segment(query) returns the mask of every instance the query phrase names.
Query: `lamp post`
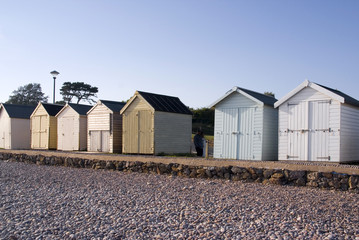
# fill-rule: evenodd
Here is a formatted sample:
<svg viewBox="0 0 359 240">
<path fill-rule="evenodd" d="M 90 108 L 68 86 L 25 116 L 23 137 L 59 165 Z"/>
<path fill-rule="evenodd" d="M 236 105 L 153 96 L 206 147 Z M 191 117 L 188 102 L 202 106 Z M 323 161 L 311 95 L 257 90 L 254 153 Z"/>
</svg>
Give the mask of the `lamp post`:
<svg viewBox="0 0 359 240">
<path fill-rule="evenodd" d="M 55 81 L 58 74 L 59 76 L 59 72 L 55 71 L 53 71 L 49 73 L 53 76 L 54 81 L 53 94 L 53 104 L 55 104 Z"/>
</svg>

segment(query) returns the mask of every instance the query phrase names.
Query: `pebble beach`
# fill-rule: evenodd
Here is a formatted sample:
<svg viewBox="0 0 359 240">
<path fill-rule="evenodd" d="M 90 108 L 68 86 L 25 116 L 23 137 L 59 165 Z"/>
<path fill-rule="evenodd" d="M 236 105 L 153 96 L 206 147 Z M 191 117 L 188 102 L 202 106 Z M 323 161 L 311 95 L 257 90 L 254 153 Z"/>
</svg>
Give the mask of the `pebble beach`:
<svg viewBox="0 0 359 240">
<path fill-rule="evenodd" d="M 196 179 L 150 174 L 73 168 L 54 166 L 42 166 L 16 162 L 0 161 L 0 239 L 355 239 L 359 239 L 359 194 L 330 190 L 313 189 L 305 187 L 282 186 L 208 179 Z"/>
</svg>

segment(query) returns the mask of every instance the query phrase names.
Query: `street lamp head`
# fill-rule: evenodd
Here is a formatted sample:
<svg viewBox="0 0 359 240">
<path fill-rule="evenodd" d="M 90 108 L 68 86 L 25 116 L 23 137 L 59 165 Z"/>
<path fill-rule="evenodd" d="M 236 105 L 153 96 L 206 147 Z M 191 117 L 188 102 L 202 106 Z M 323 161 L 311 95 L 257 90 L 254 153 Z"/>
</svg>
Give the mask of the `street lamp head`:
<svg viewBox="0 0 359 240">
<path fill-rule="evenodd" d="M 59 75 L 59 72 L 55 71 L 50 72 L 50 73 L 54 78 L 58 77 L 56 76 Z"/>
</svg>

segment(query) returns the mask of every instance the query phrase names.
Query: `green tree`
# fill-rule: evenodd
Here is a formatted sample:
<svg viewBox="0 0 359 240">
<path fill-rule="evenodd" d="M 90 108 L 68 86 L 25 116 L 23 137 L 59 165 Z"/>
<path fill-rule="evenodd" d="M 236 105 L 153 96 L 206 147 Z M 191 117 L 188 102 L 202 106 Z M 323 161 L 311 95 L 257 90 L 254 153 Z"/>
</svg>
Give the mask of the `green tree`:
<svg viewBox="0 0 359 240">
<path fill-rule="evenodd" d="M 20 87 L 12 92 L 12 95 L 9 96 L 9 100 L 5 103 L 15 104 L 32 105 L 37 105 L 39 101 L 43 102 L 47 102 L 48 98 L 42 91 L 41 86 L 39 83 L 31 83 Z"/>
<path fill-rule="evenodd" d="M 71 102 L 75 97 L 77 105 L 81 100 L 83 100 L 92 103 L 97 102 L 91 98 L 93 97 L 97 97 L 96 93 L 98 93 L 98 89 L 97 87 L 93 87 L 89 84 L 85 84 L 84 82 L 72 82 L 74 83 L 68 82 L 64 82 L 62 88 L 60 89 L 60 93 L 63 97 L 64 102 Z"/>
<path fill-rule="evenodd" d="M 212 108 L 200 108 L 198 109 L 189 109 L 191 110 L 193 114 L 192 125 L 192 132 L 194 133 L 198 131 L 199 129 L 203 131 L 205 135 L 213 135 L 214 133 L 214 109 Z"/>
<path fill-rule="evenodd" d="M 270 92 L 266 91 L 265 93 L 264 91 L 264 95 L 270 96 L 274 98 L 275 96 L 276 95 L 272 92 Z"/>
</svg>

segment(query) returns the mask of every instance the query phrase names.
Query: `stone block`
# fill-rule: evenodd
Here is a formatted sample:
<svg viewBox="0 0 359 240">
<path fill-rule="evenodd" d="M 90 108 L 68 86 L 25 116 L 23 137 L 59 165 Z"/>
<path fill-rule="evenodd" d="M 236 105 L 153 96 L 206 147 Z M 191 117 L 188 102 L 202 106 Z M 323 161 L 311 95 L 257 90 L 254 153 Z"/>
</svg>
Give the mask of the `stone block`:
<svg viewBox="0 0 359 240">
<path fill-rule="evenodd" d="M 349 189 L 354 189 L 359 188 L 359 176 L 357 175 L 354 175 L 350 176 L 348 181 Z"/>
</svg>

